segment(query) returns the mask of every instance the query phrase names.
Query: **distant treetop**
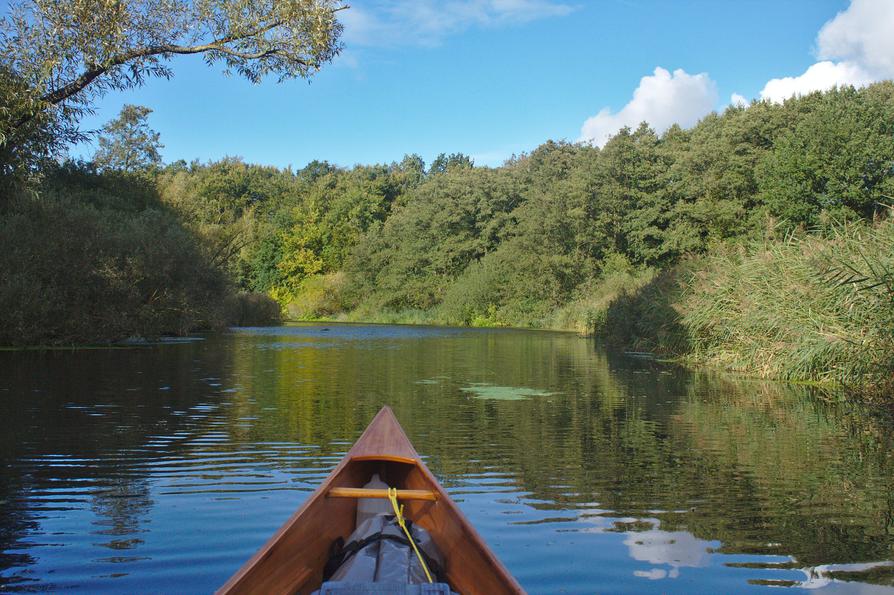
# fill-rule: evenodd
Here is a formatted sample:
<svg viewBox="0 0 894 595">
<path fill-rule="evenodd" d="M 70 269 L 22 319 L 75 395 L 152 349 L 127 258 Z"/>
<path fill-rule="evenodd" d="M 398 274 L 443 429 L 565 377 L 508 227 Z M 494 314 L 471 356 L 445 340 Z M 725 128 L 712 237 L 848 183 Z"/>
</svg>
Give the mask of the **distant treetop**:
<svg viewBox="0 0 894 595">
<path fill-rule="evenodd" d="M 149 127 L 147 119 L 152 110 L 143 106 L 125 105 L 118 116 L 103 127 L 99 137 L 99 146 L 93 160 L 98 169 L 134 172 L 160 165 L 162 160 L 159 151 L 163 146 L 160 142 L 160 134 Z"/>
</svg>

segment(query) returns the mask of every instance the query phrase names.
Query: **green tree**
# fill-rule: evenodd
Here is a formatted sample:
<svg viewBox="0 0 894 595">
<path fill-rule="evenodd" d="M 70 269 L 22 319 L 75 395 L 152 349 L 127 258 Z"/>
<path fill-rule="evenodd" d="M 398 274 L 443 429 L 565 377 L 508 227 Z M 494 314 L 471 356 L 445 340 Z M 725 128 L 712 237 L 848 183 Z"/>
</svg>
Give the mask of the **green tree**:
<svg viewBox="0 0 894 595">
<path fill-rule="evenodd" d="M 331 173 L 334 173 L 338 168 L 327 161 L 314 160 L 309 163 L 297 173 L 298 177 L 310 183 L 314 182 L 321 177 Z"/>
<path fill-rule="evenodd" d="M 838 219 L 868 218 L 883 209 L 881 203 L 889 203 L 894 191 L 894 86 L 889 80 L 860 91 L 850 87 L 815 94 L 788 108 L 805 106 L 809 108 L 776 144 L 759 166 L 760 195 L 772 213 L 794 225 L 800 224 L 815 225 L 823 213 Z"/>
<path fill-rule="evenodd" d="M 339 52 L 342 27 L 335 16 L 343 7 L 335 0 L 234 0 L 223 2 L 212 0 L 12 0 L 7 16 L 0 20 L 0 63 L 20 84 L 22 92 L 13 106 L 0 106 L 0 135 L 7 143 L 16 139 L 20 128 L 27 127 L 36 118 L 49 114 L 57 137 L 67 141 L 81 139 L 77 121 L 105 92 L 141 86 L 149 76 L 170 78 L 174 73 L 168 62 L 176 55 L 201 54 L 207 63 L 222 63 L 226 73 L 238 73 L 254 83 L 271 74 L 283 79 L 310 77 Z"/>
<path fill-rule="evenodd" d="M 722 114 L 710 114 L 690 131 L 669 129 L 662 138 L 661 151 L 669 166 L 661 185 L 670 205 L 661 251 L 663 262 L 672 261 L 687 253 L 704 251 L 707 247 L 728 239 L 755 233 L 766 222 L 758 198 L 756 174 L 756 166 L 773 147 L 778 137 L 788 129 L 794 116 L 787 107 L 765 101 L 753 103 L 749 108 L 730 107 Z"/>
<path fill-rule="evenodd" d="M 471 168 L 474 164 L 471 158 L 461 153 L 454 153 L 450 154 L 440 153 L 431 164 L 428 175 L 444 173 L 453 168 Z"/>
<path fill-rule="evenodd" d="M 595 178 L 591 184 L 591 203 L 587 209 L 592 215 L 592 227 L 588 243 L 592 246 L 591 253 L 602 260 L 608 253 L 624 254 L 633 262 L 642 263 L 656 259 L 660 253 L 655 246 L 661 242 L 661 230 L 666 205 L 661 186 L 661 176 L 666 168 L 658 152 L 659 140 L 653 130 L 643 123 L 634 132 L 626 127 L 608 141 L 600 153 L 593 172 Z"/>
<path fill-rule="evenodd" d="M 0 187 L 3 196 L 10 196 L 12 187 L 19 184 L 37 170 L 39 165 L 58 152 L 61 147 L 59 140 L 52 132 L 52 119 L 46 114 L 33 118 L 25 125 L 13 129 L 11 122 L 18 119 L 27 112 L 30 89 L 24 80 L 0 63 Z"/>
<path fill-rule="evenodd" d="M 320 255 L 325 245 L 324 229 L 318 224 L 319 215 L 314 208 L 304 212 L 296 212 L 294 225 L 290 228 L 282 231 L 280 237 L 281 253 L 277 268 L 279 272 L 280 282 L 270 289 L 272 296 L 284 306 L 295 300 L 305 278 L 325 272 L 325 263 Z"/>
<path fill-rule="evenodd" d="M 160 141 L 160 134 L 149 127 L 148 117 L 153 111 L 145 106 L 125 105 L 117 118 L 107 123 L 103 128 L 98 139 L 99 147 L 93 158 L 95 165 L 102 170 L 116 170 L 131 173 L 162 164 L 159 149 L 164 148 Z"/>
<path fill-rule="evenodd" d="M 391 165 L 392 175 L 396 183 L 400 188 L 400 193 L 404 194 L 416 187 L 424 181 L 426 174 L 424 160 L 417 154 L 406 154 L 400 163 L 395 163 Z"/>
<path fill-rule="evenodd" d="M 298 180 L 287 170 L 248 164 L 237 158 L 227 158 L 207 164 L 192 163 L 187 169 L 182 163 L 167 166 L 156 179 L 162 202 L 177 211 L 186 225 L 200 238 L 210 261 L 228 271 L 236 283 L 246 289 L 254 286 L 252 280 L 255 276 L 252 270 L 257 259 L 252 253 L 259 242 L 277 232 L 269 229 L 269 219 L 297 193 Z"/>
<path fill-rule="evenodd" d="M 521 201 L 516 182 L 505 172 L 486 168 L 454 167 L 430 178 L 409 193 L 403 206 L 395 210 L 383 223 L 371 225 L 368 232 L 359 240 L 345 266 L 352 275 L 352 291 L 358 298 L 375 300 L 389 308 L 428 308 L 438 303 L 447 287 L 465 268 L 496 248 L 506 227 L 512 222 L 509 213 Z"/>
</svg>

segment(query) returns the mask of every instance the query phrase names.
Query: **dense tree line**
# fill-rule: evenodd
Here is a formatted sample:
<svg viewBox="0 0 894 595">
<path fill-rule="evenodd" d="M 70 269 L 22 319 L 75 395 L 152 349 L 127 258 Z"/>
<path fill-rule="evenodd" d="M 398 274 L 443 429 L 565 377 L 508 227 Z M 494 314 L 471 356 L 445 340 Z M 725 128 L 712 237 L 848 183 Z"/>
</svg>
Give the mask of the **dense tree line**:
<svg viewBox="0 0 894 595">
<path fill-rule="evenodd" d="M 149 110 L 128 105 L 118 120 L 107 125 L 95 162 L 43 167 L 36 200 L 25 193 L 3 207 L 8 213 L 36 209 L 99 213 L 157 213 L 154 226 L 168 221 L 182 237 L 169 247 L 173 254 L 191 254 L 209 271 L 215 271 L 227 282 L 215 286 L 216 303 L 235 291 L 269 294 L 292 317 L 344 316 L 361 319 L 573 327 L 591 330 L 605 305 L 593 301 L 614 278 L 635 279 L 671 267 L 690 255 L 714 252 L 729 244 L 879 216 L 894 194 L 894 84 L 886 81 L 864 89 L 843 88 L 778 103 L 759 102 L 710 115 L 689 131 L 675 126 L 660 136 L 646 125 L 620 131 L 602 147 L 551 141 L 496 168 L 478 167 L 463 154 L 442 154 L 428 166 L 415 154 L 394 163 L 343 168 L 318 160 L 296 170 L 249 164 L 236 157 L 210 163 L 159 163 L 160 138 L 144 124 Z M 24 219 L 4 218 L 4 237 L 27 243 Z M 11 249 L 7 271 L 26 270 Z M 41 269 L 28 268 L 23 278 L 39 277 Z M 8 298 L 4 307 L 15 311 L 17 298 Z M 8 272 L 4 280 L 5 292 L 14 280 Z"/>
<path fill-rule="evenodd" d="M 369 318 L 387 312 L 427 312 L 431 320 L 468 324 L 477 319 L 507 324 L 546 325 L 556 310 L 582 296 L 608 272 L 666 268 L 689 254 L 703 253 L 726 242 L 876 216 L 894 193 L 894 84 L 884 82 L 862 90 L 844 88 L 778 103 L 758 102 L 709 116 L 689 131 L 674 127 L 659 136 L 647 126 L 619 131 L 603 148 L 551 141 L 496 168 L 477 167 L 464 154 L 440 155 L 428 168 L 416 154 L 392 164 L 341 168 L 319 161 L 295 171 L 251 165 L 234 158 L 211 164 L 173 164 L 160 171 L 156 180 L 163 202 L 181 214 L 211 248 L 211 254 L 243 289 L 267 293 L 309 317 L 352 311 Z"/>
<path fill-rule="evenodd" d="M 273 194 L 257 181 L 254 199 L 239 198 L 250 192 L 233 188 L 229 197 L 201 200 L 230 205 L 233 217 L 243 216 L 251 204 L 251 237 L 238 260 L 239 282 L 248 289 L 271 293 L 285 306 L 294 301 L 307 316 L 354 310 L 365 318 L 386 312 L 425 312 L 430 320 L 467 324 L 477 320 L 508 324 L 549 325 L 556 310 L 582 297 L 607 274 L 620 271 L 667 268 L 689 254 L 703 253 L 727 242 L 820 227 L 835 221 L 869 220 L 883 211 L 894 191 L 894 84 L 884 82 L 862 90 L 844 88 L 779 103 L 760 102 L 709 116 L 689 131 L 675 127 L 658 136 L 647 125 L 620 131 L 602 148 L 551 141 L 496 168 L 475 167 L 467 157 L 441 155 L 427 171 L 418 156 L 409 156 L 400 163 L 342 169 L 320 162 L 294 173 L 266 171 L 279 182 Z M 209 176 L 257 177 L 263 168 L 233 162 L 194 167 L 183 174 L 195 184 Z"/>
</svg>

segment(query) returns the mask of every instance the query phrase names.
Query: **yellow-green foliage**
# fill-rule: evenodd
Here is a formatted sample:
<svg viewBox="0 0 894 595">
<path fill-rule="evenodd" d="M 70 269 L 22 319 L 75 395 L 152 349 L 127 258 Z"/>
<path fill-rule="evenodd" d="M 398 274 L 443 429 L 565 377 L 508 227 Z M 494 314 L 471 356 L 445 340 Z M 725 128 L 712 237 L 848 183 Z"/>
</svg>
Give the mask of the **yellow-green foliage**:
<svg viewBox="0 0 894 595">
<path fill-rule="evenodd" d="M 324 263 L 320 253 L 325 243 L 321 229 L 316 222 L 317 216 L 314 212 L 304 213 L 298 209 L 294 209 L 296 221 L 290 228 L 283 230 L 280 234 L 283 256 L 276 265 L 281 275 L 282 281 L 274 287 L 278 295 L 287 295 L 294 299 L 298 299 L 298 294 L 302 292 L 304 282 L 323 271 Z"/>
<path fill-rule="evenodd" d="M 316 275 L 305 278 L 294 295 L 288 295 L 289 301 L 284 307 L 289 318 L 295 320 L 305 320 L 318 319 L 331 316 L 345 309 L 342 296 L 345 284 L 345 273 L 338 272 L 324 275 Z"/>
<path fill-rule="evenodd" d="M 493 304 L 489 304 L 484 313 L 477 314 L 470 320 L 470 325 L 474 327 L 496 327 L 505 326 L 498 317 L 497 312 L 497 307 Z"/>
</svg>

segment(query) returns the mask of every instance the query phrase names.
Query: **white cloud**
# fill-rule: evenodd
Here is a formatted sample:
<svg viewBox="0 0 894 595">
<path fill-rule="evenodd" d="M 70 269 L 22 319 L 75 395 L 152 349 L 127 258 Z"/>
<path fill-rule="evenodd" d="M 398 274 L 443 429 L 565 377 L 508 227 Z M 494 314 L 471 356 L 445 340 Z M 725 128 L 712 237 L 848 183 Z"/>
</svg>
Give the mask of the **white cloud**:
<svg viewBox="0 0 894 595">
<path fill-rule="evenodd" d="M 675 123 L 685 127 L 691 126 L 714 109 L 718 98 L 716 85 L 706 73 L 691 75 L 679 68 L 673 72 L 657 67 L 653 75 L 643 77 L 629 102 L 615 114 L 608 108 L 604 108 L 596 115 L 586 120 L 582 127 L 580 140 L 603 146 L 609 137 L 625 126 L 635 127 L 645 120 L 660 134 Z"/>
<path fill-rule="evenodd" d="M 760 93 L 760 98 L 778 102 L 793 96 L 844 85 L 863 86 L 885 78 L 894 78 L 894 0 L 852 0 L 850 6 L 824 25 L 817 36 L 817 57 L 823 60 L 812 65 L 802 74 L 798 76 L 770 79 Z"/>
<path fill-rule="evenodd" d="M 652 580 L 659 580 L 667 578 L 674 579 L 680 577 L 680 568 L 689 567 L 703 567 L 709 565 L 712 542 L 703 541 L 684 531 L 669 532 L 658 529 L 653 529 L 648 531 L 629 534 L 624 543 L 628 548 L 630 556 L 635 560 L 659 566 L 669 566 L 670 568 L 653 568 L 647 571 L 635 571 L 633 575 Z"/>
<path fill-rule="evenodd" d="M 748 107 L 750 103 L 746 97 L 737 93 L 732 93 L 730 100 L 730 105 L 735 106 Z"/>
<path fill-rule="evenodd" d="M 348 47 L 355 44 L 369 45 L 372 40 L 381 35 L 384 31 L 384 23 L 372 13 L 356 5 L 352 5 L 350 8 L 344 11 L 339 15 L 339 19 L 344 27 L 343 39 L 347 42 Z"/>
<path fill-rule="evenodd" d="M 437 0 L 373 0 L 365 2 L 356 2 L 340 16 L 345 28 L 344 38 L 350 44 L 372 46 L 405 45 L 438 45 L 448 36 L 475 27 L 496 27 L 520 24 L 544 18 L 564 16 L 574 11 L 574 6 L 553 0 L 452 0 L 445 2 Z"/>
<path fill-rule="evenodd" d="M 881 78 L 894 78 L 894 3 L 890 0 L 853 0 L 849 8 L 824 25 L 817 36 L 818 57 L 822 59 L 840 59 L 854 62 L 874 76 Z"/>
<path fill-rule="evenodd" d="M 760 98 L 780 102 L 793 96 L 844 85 L 864 86 L 872 82 L 873 78 L 858 65 L 851 62 L 838 62 L 824 61 L 811 65 L 801 76 L 770 79 L 760 93 Z"/>
</svg>

